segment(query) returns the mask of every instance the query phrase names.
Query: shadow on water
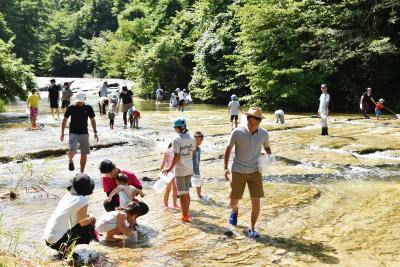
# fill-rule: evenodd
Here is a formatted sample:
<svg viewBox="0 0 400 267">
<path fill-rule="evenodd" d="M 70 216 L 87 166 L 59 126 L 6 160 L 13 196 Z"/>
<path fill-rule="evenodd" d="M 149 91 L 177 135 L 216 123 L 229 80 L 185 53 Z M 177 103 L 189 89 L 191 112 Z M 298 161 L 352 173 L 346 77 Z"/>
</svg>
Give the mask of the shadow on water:
<svg viewBox="0 0 400 267">
<path fill-rule="evenodd" d="M 307 240 L 291 238 L 279 237 L 273 237 L 265 235 L 261 235 L 258 239 L 254 240 L 258 243 L 272 246 L 286 250 L 290 252 L 305 254 L 313 256 L 321 262 L 327 264 L 337 264 L 340 262 L 338 258 L 325 253 L 332 253 L 336 254 L 337 252 L 335 248 L 325 245 L 320 242 L 315 242 Z M 244 235 L 248 233 L 244 231 Z"/>
</svg>

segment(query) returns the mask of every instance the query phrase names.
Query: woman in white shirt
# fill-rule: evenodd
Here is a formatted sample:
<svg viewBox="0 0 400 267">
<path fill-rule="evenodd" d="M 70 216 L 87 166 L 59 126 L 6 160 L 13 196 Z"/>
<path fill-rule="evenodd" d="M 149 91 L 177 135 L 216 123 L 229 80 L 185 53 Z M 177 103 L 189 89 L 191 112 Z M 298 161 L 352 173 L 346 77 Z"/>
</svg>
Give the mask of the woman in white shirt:
<svg viewBox="0 0 400 267">
<path fill-rule="evenodd" d="M 75 244 L 89 244 L 92 239 L 97 239 L 95 234 L 94 227 L 96 220 L 88 212 L 88 199 L 86 196 L 92 194 L 95 184 L 93 180 L 87 175 L 82 173 L 75 176 L 71 185 L 67 187 L 68 191 L 62 198 L 47 223 L 44 233 L 44 238 L 48 246 L 60 252 L 65 256 Z"/>
</svg>

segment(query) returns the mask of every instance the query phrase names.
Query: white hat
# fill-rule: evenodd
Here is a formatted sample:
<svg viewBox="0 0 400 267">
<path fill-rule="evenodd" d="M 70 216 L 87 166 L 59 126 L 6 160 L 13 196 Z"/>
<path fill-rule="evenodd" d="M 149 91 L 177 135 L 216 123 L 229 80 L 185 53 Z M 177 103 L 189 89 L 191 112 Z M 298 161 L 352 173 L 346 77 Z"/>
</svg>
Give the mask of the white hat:
<svg viewBox="0 0 400 267">
<path fill-rule="evenodd" d="M 385 102 L 385 100 L 381 98 L 382 99 L 379 99 L 380 104 L 381 103 Z"/>
<path fill-rule="evenodd" d="M 86 94 L 83 92 L 78 92 L 76 96 L 76 102 L 85 102 L 86 98 Z"/>
</svg>

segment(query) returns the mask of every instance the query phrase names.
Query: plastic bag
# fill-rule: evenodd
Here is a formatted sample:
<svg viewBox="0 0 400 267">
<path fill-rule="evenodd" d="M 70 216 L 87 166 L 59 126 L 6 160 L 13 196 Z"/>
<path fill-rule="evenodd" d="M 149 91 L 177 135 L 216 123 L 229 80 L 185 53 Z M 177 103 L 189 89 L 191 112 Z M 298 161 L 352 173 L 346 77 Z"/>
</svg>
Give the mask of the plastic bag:
<svg viewBox="0 0 400 267">
<path fill-rule="evenodd" d="M 162 193 L 165 189 L 167 185 L 162 179 L 158 179 L 160 180 L 157 180 L 153 186 L 153 189 L 158 193 Z"/>
<path fill-rule="evenodd" d="M 272 166 L 275 165 L 276 161 L 276 160 L 275 156 L 271 154 L 265 155 L 266 154 L 261 154 L 258 159 L 259 166 L 259 170 L 261 174 L 268 174 L 269 171 Z"/>
<path fill-rule="evenodd" d="M 199 175 L 193 175 L 193 177 L 191 179 L 191 185 L 194 187 L 200 187 L 202 183 L 201 176 Z"/>
<path fill-rule="evenodd" d="M 161 180 L 162 180 L 167 184 L 171 182 L 174 177 L 174 173 L 172 172 L 170 172 L 166 175 L 164 175 L 161 171 L 159 175 L 159 176 Z"/>
</svg>

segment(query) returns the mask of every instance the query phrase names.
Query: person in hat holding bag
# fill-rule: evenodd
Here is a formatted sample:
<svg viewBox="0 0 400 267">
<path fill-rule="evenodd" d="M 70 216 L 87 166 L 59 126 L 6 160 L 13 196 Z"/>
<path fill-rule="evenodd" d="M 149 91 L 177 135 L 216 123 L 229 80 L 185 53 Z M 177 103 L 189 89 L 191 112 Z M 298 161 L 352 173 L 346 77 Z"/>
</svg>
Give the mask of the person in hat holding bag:
<svg viewBox="0 0 400 267">
<path fill-rule="evenodd" d="M 322 83 L 321 88 L 322 93 L 319 99 L 320 103 L 319 105 L 318 114 L 321 120 L 321 124 L 322 128 L 321 135 L 328 135 L 328 120 L 329 108 L 330 96 L 327 91 L 328 89 L 327 85 Z"/>
<path fill-rule="evenodd" d="M 230 182 L 231 187 L 230 200 L 231 214 L 229 220 L 229 224 L 233 226 L 237 226 L 239 210 L 238 204 L 243 195 L 247 183 L 249 189 L 252 207 L 251 212 L 251 224 L 248 232 L 248 236 L 254 239 L 259 237 L 258 232 L 254 229 L 260 212 L 260 200 L 264 195 L 262 180 L 262 176 L 259 170 L 259 165 L 258 161 L 262 147 L 270 156 L 271 152 L 269 144 L 268 132 L 259 126 L 263 118 L 261 109 L 257 107 L 251 107 L 245 114 L 247 117 L 247 126 L 238 127 L 232 131 L 228 145 L 225 150 L 224 157 L 224 169 L 225 179 Z M 235 147 L 235 153 L 231 170 L 228 169 L 228 164 L 233 147 Z"/>
<path fill-rule="evenodd" d="M 90 118 L 91 123 L 96 141 L 98 141 L 98 137 L 96 127 L 95 114 L 93 108 L 89 105 L 85 104 L 86 96 L 84 92 L 79 92 L 76 96 L 76 103 L 67 107 L 62 124 L 60 140 L 63 142 L 64 140 L 64 132 L 69 116 L 71 119 L 69 129 L 69 151 L 68 153 L 69 163 L 68 167 L 71 172 L 75 169 L 73 159 L 77 151 L 78 142 L 79 144 L 81 156 L 80 161 L 80 172 L 83 173 L 84 171 L 87 159 L 87 155 L 90 154 L 90 147 L 88 129 L 88 118 Z"/>
<path fill-rule="evenodd" d="M 96 219 L 88 212 L 88 200 L 87 196 L 92 194 L 96 183 L 87 175 L 82 173 L 83 174 L 77 174 L 73 179 L 72 184 L 67 187 L 68 192 L 63 196 L 47 223 L 44 233 L 44 238 L 47 245 L 51 248 L 61 252 L 65 257 L 76 244 L 89 244 L 93 239 L 98 240 L 95 230 Z"/>
</svg>

